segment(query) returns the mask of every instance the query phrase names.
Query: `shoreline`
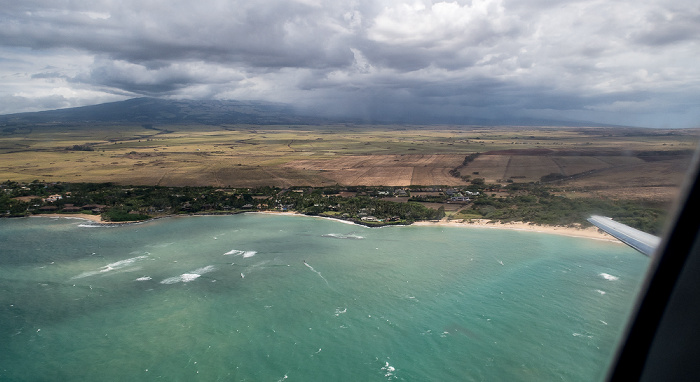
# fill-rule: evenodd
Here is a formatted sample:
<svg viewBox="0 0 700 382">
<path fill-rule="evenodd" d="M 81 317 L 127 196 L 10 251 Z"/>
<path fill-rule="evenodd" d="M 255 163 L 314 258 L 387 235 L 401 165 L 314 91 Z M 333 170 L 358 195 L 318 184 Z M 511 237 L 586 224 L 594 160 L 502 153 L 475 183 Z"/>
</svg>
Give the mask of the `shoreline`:
<svg viewBox="0 0 700 382">
<path fill-rule="evenodd" d="M 157 219 L 160 217 L 152 218 L 147 220 L 135 221 L 129 221 L 117 222 L 107 221 L 103 220 L 100 215 L 80 214 L 36 214 L 28 216 L 31 217 L 61 218 L 86 220 L 95 223 L 99 225 L 124 225 L 129 224 L 142 223 L 153 220 Z"/>
<path fill-rule="evenodd" d="M 551 234 L 573 237 L 584 238 L 613 242 L 619 242 L 618 240 L 594 227 L 580 228 L 556 226 L 539 225 L 523 222 L 516 222 L 504 223 L 487 219 L 473 219 L 469 221 L 450 221 L 446 220 L 436 221 L 420 221 L 410 224 L 416 226 L 430 226 L 451 227 L 500 229 Z M 171 215 L 156 217 L 142 221 L 112 222 L 103 220 L 100 215 L 78 214 L 65 215 L 63 214 L 37 214 L 29 217 L 65 218 L 70 219 L 79 219 L 86 220 L 101 225 L 125 225 L 129 224 L 142 223 L 163 218 L 173 217 L 194 216 L 219 216 L 222 214 L 202 215 Z M 382 228 L 380 227 L 369 227 L 350 221 L 330 217 L 306 215 L 296 212 L 255 211 L 245 213 L 253 213 L 277 215 L 304 216 L 316 217 L 348 224 L 356 225 L 369 228 Z"/>
<path fill-rule="evenodd" d="M 563 236 L 583 238 L 612 242 L 621 242 L 610 235 L 601 231 L 596 227 L 581 228 L 557 226 L 539 225 L 523 222 L 514 222 L 504 223 L 487 219 L 473 219 L 470 221 L 449 221 L 445 220 L 437 221 L 424 221 L 412 223 L 413 225 L 422 226 L 464 227 L 513 230 L 518 231 L 524 231 L 559 235 Z"/>
</svg>

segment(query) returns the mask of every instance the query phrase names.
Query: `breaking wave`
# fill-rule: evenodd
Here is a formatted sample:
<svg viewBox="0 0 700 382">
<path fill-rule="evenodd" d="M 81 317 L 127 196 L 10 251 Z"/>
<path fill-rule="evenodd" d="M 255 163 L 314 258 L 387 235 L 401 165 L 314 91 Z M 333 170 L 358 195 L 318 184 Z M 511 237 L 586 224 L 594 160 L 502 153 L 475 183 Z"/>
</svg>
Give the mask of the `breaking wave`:
<svg viewBox="0 0 700 382">
<path fill-rule="evenodd" d="M 251 251 L 235 250 L 235 249 L 222 254 L 225 255 L 230 255 L 237 256 L 242 255 L 242 257 L 246 258 L 251 257 L 257 254 L 257 251 Z"/>
<path fill-rule="evenodd" d="M 360 240 L 366 238 L 364 237 L 359 235 L 353 234 L 343 234 L 332 233 L 328 234 L 320 235 L 323 237 L 333 238 L 342 239 L 353 239 Z"/>
<path fill-rule="evenodd" d="M 600 273 L 599 275 L 605 279 L 610 281 L 614 281 L 619 280 L 619 277 L 615 276 L 605 273 Z"/>
<path fill-rule="evenodd" d="M 388 378 L 389 379 L 393 379 L 394 373 L 396 369 L 387 362 L 386 362 L 384 366 L 381 369 L 383 373 L 384 371 L 384 376 Z"/>
<path fill-rule="evenodd" d="M 181 274 L 181 275 L 168 278 L 165 279 L 160 282 L 162 284 L 173 284 L 181 282 L 186 283 L 194 280 L 198 278 L 202 275 L 216 270 L 216 268 L 212 265 L 210 265 L 205 267 L 199 268 L 189 272 Z"/>
<path fill-rule="evenodd" d="M 78 279 L 95 275 L 99 274 L 103 274 L 109 272 L 121 269 L 131 265 L 133 263 L 147 258 L 149 256 L 143 255 L 135 257 L 115 262 L 102 267 L 98 270 L 85 272 L 71 278 L 72 279 Z"/>
</svg>

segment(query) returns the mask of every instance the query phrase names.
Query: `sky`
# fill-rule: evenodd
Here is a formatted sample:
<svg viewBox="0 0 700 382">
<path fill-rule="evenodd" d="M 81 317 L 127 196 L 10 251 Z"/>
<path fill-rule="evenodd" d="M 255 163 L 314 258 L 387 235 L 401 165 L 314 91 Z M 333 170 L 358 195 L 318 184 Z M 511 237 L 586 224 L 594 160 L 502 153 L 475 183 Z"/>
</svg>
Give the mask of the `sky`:
<svg viewBox="0 0 700 382">
<path fill-rule="evenodd" d="M 397 117 L 457 122 L 470 118 L 553 119 L 665 128 L 700 127 L 700 2 L 693 0 L 509 0 L 433 1 L 350 0 L 344 1 L 298 0 L 120 0 L 0 0 L 0 114 L 81 106 L 145 96 L 178 99 L 212 99 L 257 100 L 286 103 L 320 115 L 353 117 L 368 120 Z"/>
</svg>

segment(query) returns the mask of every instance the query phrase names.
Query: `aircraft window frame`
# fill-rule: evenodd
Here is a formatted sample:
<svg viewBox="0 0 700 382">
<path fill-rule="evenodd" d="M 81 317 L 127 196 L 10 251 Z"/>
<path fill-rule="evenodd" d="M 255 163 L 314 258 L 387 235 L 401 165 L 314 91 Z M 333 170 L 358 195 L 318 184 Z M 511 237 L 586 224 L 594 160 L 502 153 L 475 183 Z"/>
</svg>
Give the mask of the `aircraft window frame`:
<svg viewBox="0 0 700 382">
<path fill-rule="evenodd" d="M 700 335 L 697 325 L 700 320 L 700 306 L 694 304 L 700 297 L 700 288 L 696 288 L 700 283 L 700 244 L 697 240 L 700 231 L 698 215 L 700 208 L 700 147 L 695 153 L 678 199 L 679 203 L 676 207 L 650 265 L 641 290 L 618 349 L 608 371 L 607 381 L 656 380 L 660 376 L 666 380 L 698 380 L 700 369 L 698 362 Z M 693 297 L 693 301 L 686 300 Z"/>
</svg>

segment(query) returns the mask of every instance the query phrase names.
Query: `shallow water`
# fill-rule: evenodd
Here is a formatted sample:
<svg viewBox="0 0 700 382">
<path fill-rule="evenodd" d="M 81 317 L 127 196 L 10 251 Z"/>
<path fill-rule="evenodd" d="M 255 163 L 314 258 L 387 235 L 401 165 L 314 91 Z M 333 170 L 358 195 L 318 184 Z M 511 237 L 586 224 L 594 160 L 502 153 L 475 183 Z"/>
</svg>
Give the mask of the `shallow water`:
<svg viewBox="0 0 700 382">
<path fill-rule="evenodd" d="M 561 380 L 588 381 L 602 378 L 649 260 L 621 244 L 537 233 L 458 227 L 389 227 L 373 229 L 310 217 L 248 214 L 232 216 L 172 218 L 125 226 L 97 227 L 80 220 L 42 218 L 0 220 L 0 380 L 194 380 L 274 381 L 497 380 Z"/>
</svg>

